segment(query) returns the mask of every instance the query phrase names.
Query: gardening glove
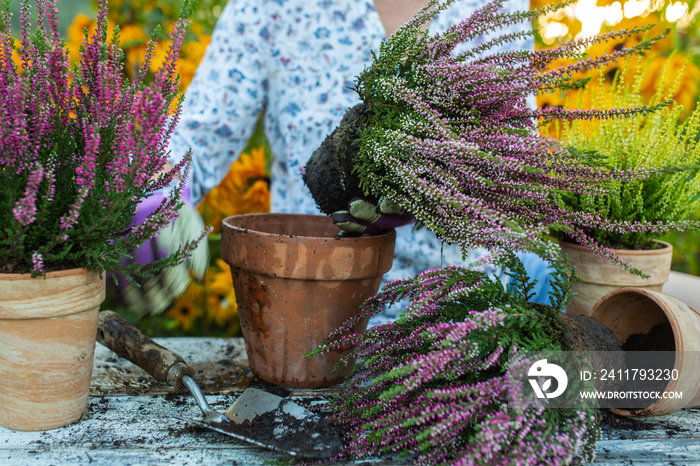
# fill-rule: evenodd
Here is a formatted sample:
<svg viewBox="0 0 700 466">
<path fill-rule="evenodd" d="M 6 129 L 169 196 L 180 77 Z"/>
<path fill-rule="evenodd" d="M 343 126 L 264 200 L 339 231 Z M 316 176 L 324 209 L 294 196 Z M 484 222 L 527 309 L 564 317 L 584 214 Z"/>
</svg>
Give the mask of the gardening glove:
<svg viewBox="0 0 700 466">
<path fill-rule="evenodd" d="M 333 222 L 344 232 L 350 234 L 359 235 L 364 233 L 373 234 L 408 224 L 412 222 L 412 216 L 397 204 L 386 197 L 382 195 L 377 204 L 365 198 L 358 197 L 351 200 L 348 204 L 348 210 L 335 211 L 332 215 Z"/>
<path fill-rule="evenodd" d="M 118 297 L 129 310 L 137 314 L 139 318 L 149 315 L 157 315 L 168 309 L 177 298 L 183 293 L 193 278 L 201 282 L 207 269 L 209 260 L 208 241 L 201 241 L 189 259 L 177 266 L 164 268 L 149 278 L 134 277 L 140 286 L 128 282 L 125 277 L 118 276 L 119 284 L 114 289 Z M 182 194 L 184 205 L 180 210 L 178 217 L 168 226 L 159 231 L 157 236 L 147 241 L 133 252 L 133 259 L 128 259 L 127 262 L 137 262 L 143 264 L 167 257 L 185 242 L 197 238 L 205 227 L 202 217 L 190 203 L 190 189 L 186 186 Z M 158 192 L 145 199 L 137 206 L 132 225 L 140 224 L 159 206 L 164 196 L 164 192 Z"/>
</svg>

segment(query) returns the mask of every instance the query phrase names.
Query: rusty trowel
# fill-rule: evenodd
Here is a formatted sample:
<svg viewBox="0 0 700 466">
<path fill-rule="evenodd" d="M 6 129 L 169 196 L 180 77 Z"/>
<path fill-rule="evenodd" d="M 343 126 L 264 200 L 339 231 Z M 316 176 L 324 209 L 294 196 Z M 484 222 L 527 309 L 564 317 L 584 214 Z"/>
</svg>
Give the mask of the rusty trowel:
<svg viewBox="0 0 700 466">
<path fill-rule="evenodd" d="M 180 419 L 195 423 L 250 443 L 296 457 L 311 459 L 325 459 L 333 457 L 340 452 L 341 442 L 336 432 L 318 415 L 289 400 L 258 389 L 250 388 L 244 391 L 225 413 L 212 409 L 194 379 L 194 372 L 181 356 L 156 343 L 113 311 L 102 311 L 99 316 L 98 341 L 119 355 L 139 366 L 159 381 L 175 387 L 187 387 L 204 415 L 202 421 L 175 416 Z"/>
</svg>

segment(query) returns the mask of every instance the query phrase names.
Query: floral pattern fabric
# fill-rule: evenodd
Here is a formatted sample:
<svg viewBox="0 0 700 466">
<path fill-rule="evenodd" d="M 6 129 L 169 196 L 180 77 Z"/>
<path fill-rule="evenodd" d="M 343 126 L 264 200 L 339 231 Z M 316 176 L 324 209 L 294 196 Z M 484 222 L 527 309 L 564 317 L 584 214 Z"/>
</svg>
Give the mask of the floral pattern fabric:
<svg viewBox="0 0 700 466">
<path fill-rule="evenodd" d="M 222 180 L 250 137 L 261 112 L 265 111 L 264 127 L 274 155 L 271 174 L 271 210 L 275 212 L 320 213 L 301 177 L 301 171 L 313 152 L 339 123 L 346 110 L 360 102 L 352 88 L 354 79 L 372 61 L 372 50 L 377 50 L 387 35 L 372 0 L 230 0 L 219 19 L 210 44 L 188 90 L 181 120 L 170 144 L 175 162 L 191 147 L 194 154 L 191 181 L 192 201 L 196 204 Z M 384 278 L 390 280 L 411 276 L 424 270 L 450 264 L 464 264 L 458 247 L 441 244 L 431 232 L 408 226 L 397 229 L 396 257 L 393 268 Z M 441 32 L 469 15 L 485 2 L 478 0 L 463 0 L 454 3 L 437 17 L 430 27 L 431 33 Z M 529 268 L 546 275 L 546 264 L 533 258 L 526 261 Z M 507 6 L 514 11 L 529 8 L 528 0 L 512 0 Z M 535 46 L 531 41 L 507 44 L 511 49 Z M 485 251 L 473 251 L 468 261 L 479 257 Z"/>
</svg>

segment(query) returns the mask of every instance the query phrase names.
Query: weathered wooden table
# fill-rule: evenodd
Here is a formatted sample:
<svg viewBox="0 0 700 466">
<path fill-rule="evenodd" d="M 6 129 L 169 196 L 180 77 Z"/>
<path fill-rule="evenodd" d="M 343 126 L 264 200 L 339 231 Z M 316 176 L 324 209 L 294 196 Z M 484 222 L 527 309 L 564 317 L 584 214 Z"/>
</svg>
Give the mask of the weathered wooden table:
<svg viewBox="0 0 700 466">
<path fill-rule="evenodd" d="M 197 419 L 202 415 L 189 395 L 153 381 L 148 374 L 98 344 L 96 354 L 88 411 L 79 423 L 46 432 L 16 432 L 0 427 L 0 465 L 146 465 L 237 464 L 246 465 L 267 464 L 286 460 L 283 456 L 238 441 L 230 437 L 172 418 L 173 413 Z M 596 464 L 618 465 L 655 464 L 700 464 L 700 409 L 687 409 L 669 416 L 632 420 L 604 414 L 603 437 L 598 443 Z M 331 394 L 332 390 L 292 390 L 266 385 L 250 374 L 242 339 L 190 338 L 164 338 L 157 341 L 180 354 L 195 368 L 197 380 L 215 409 L 226 410 L 246 387 L 257 386 L 299 400 L 314 399 Z M 387 458 L 363 464 L 401 464 Z"/>
</svg>

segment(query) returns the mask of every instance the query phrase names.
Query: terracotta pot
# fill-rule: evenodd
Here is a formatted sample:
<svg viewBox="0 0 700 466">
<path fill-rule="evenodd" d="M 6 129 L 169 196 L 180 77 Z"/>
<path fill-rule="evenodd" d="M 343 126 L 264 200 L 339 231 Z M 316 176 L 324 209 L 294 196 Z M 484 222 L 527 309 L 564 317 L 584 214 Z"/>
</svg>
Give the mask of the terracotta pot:
<svg viewBox="0 0 700 466">
<path fill-rule="evenodd" d="M 619 257 L 651 277 L 642 278 L 627 271 L 583 247 L 569 242 L 560 241 L 562 253 L 567 255 L 576 273 L 582 279 L 573 284 L 573 291 L 577 293 L 567 308 L 567 312 L 590 316 L 594 305 L 606 294 L 620 287 L 637 287 L 655 291 L 662 291 L 663 284 L 668 281 L 672 257 L 672 246 L 668 243 L 660 241 L 654 241 L 663 246 L 659 249 L 647 250 L 613 250 Z"/>
<path fill-rule="evenodd" d="M 105 299 L 105 280 L 94 273 L 81 268 L 49 273 L 45 277 L 31 278 L 29 274 L 0 274 L 0 425 L 16 430 L 31 431 L 52 429 L 77 421 L 87 408 L 96 336 L 99 305 Z"/>
<path fill-rule="evenodd" d="M 231 268 L 246 349 L 252 371 L 261 379 L 270 383 L 294 387 L 314 388 L 329 386 L 343 381 L 352 367 L 331 371 L 348 350 L 333 352 L 306 359 L 302 358 L 324 341 L 329 334 L 357 312 L 362 303 L 377 292 L 384 273 L 390 269 L 393 259 L 395 234 L 393 230 L 379 235 L 336 239 L 339 230 L 328 216 L 291 214 L 251 214 L 226 218 L 222 223 L 222 256 Z M 364 332 L 365 322 L 355 330 Z"/>
<path fill-rule="evenodd" d="M 678 370 L 678 379 L 669 382 L 665 390 L 669 392 L 683 392 L 683 399 L 660 399 L 644 410 L 629 410 L 615 409 L 611 411 L 624 416 L 639 416 L 668 414 L 683 408 L 700 406 L 700 313 L 674 297 L 645 289 L 632 287 L 625 287 L 610 292 L 597 302 L 591 316 L 612 330 L 622 346 L 630 335 L 648 333 L 656 325 L 662 323 L 670 323 L 675 341 L 675 355 L 674 368 Z"/>
</svg>

